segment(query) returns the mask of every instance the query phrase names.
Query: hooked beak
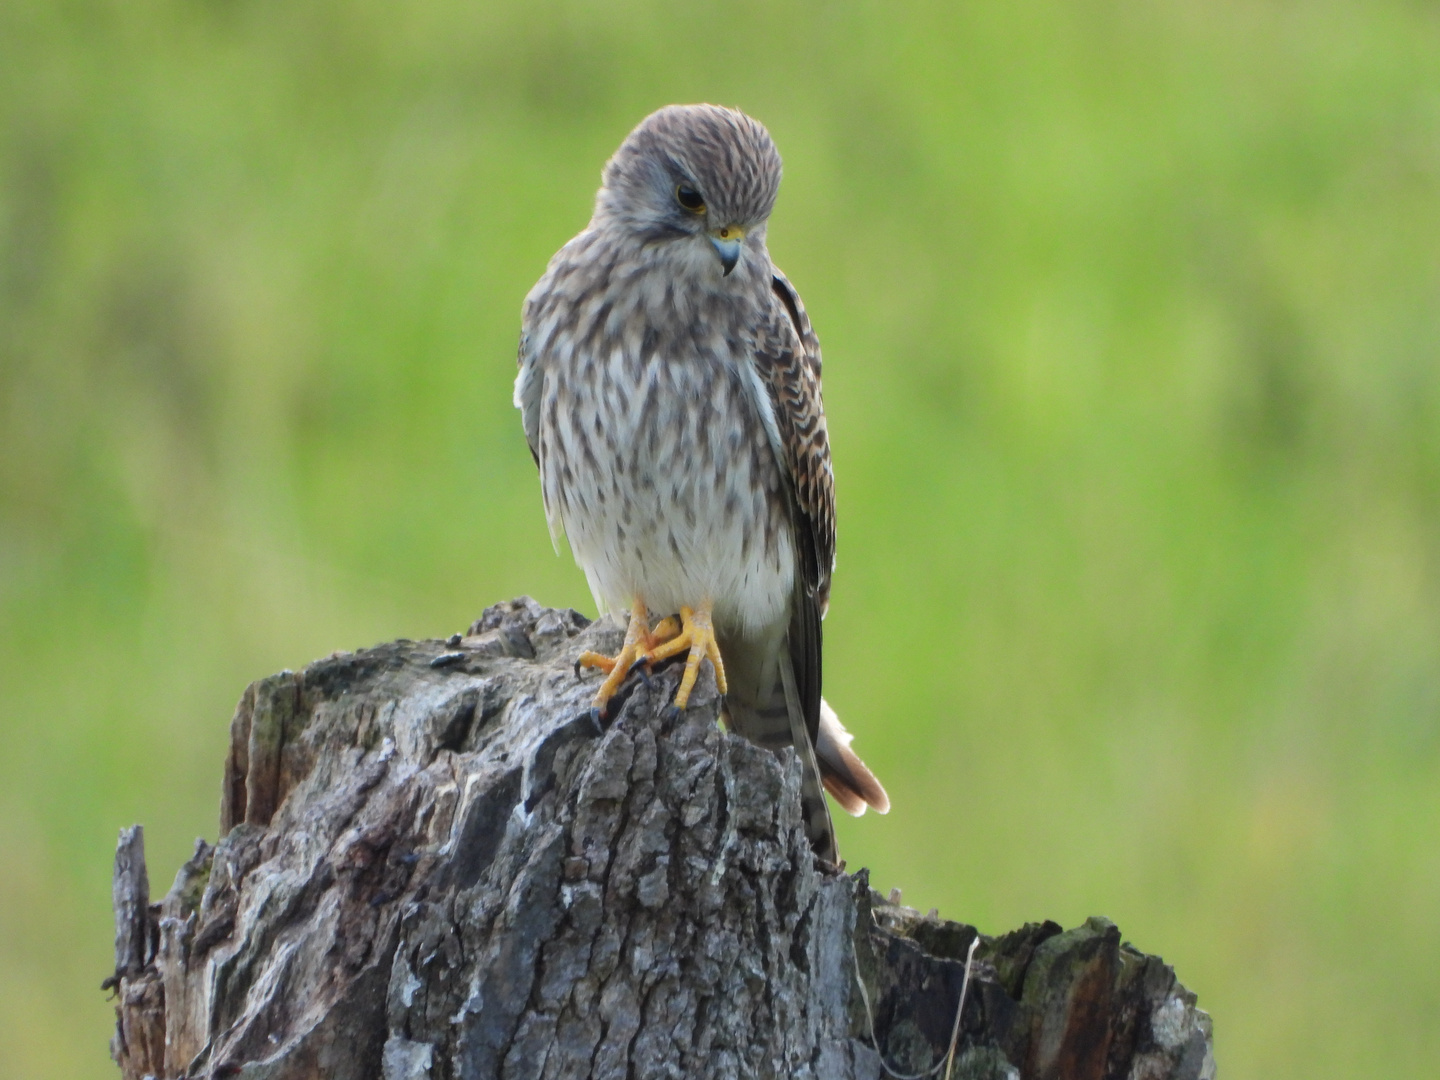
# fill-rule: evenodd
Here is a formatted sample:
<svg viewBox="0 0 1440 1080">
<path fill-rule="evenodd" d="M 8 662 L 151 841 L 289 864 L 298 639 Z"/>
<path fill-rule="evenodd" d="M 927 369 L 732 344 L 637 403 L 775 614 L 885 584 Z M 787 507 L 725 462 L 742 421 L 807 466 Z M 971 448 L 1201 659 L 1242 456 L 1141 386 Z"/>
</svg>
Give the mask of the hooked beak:
<svg viewBox="0 0 1440 1080">
<path fill-rule="evenodd" d="M 728 276 L 737 264 L 740 256 L 741 242 L 746 234 L 743 227 L 731 225 L 712 230 L 709 234 L 710 241 L 720 258 L 724 275 Z"/>
</svg>

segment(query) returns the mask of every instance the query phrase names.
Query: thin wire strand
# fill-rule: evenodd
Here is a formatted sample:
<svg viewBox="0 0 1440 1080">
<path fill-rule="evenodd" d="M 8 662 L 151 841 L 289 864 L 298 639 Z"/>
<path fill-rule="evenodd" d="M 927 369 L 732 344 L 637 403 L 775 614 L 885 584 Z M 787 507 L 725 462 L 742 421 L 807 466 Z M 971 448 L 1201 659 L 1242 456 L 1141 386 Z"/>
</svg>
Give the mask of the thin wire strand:
<svg viewBox="0 0 1440 1080">
<path fill-rule="evenodd" d="M 952 1031 L 952 1035 L 946 1060 L 945 1080 L 951 1080 L 952 1069 L 961 1026 L 961 1019 L 970 981 L 974 953 L 980 941 L 978 930 L 968 949 L 960 999 Z"/>
<path fill-rule="evenodd" d="M 945 1080 L 950 1080 L 954 1057 L 958 1042 L 963 1011 L 971 978 L 974 954 L 980 941 L 978 932 L 968 948 L 961 990 L 948 1051 L 945 1057 L 928 1070 L 912 1074 L 901 1073 L 890 1066 L 876 1036 L 873 1012 L 868 993 L 859 969 L 858 957 L 852 937 L 852 955 L 856 980 L 866 1012 L 871 1041 L 879 1057 L 882 1070 L 895 1080 L 926 1080 L 938 1074 L 941 1067 L 945 1067 Z"/>
</svg>

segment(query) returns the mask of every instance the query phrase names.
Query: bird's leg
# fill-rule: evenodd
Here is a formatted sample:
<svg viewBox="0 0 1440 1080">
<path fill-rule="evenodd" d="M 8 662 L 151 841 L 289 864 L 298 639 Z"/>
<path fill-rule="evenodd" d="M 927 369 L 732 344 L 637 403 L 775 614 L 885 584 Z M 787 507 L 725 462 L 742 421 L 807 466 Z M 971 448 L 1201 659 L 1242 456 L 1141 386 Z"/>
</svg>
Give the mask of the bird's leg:
<svg viewBox="0 0 1440 1080">
<path fill-rule="evenodd" d="M 722 694 L 728 692 L 723 663 L 713 629 L 710 603 L 704 602 L 697 611 L 685 606 L 681 608 L 681 629 L 678 634 L 648 652 L 646 658 L 652 664 L 689 649 L 684 673 L 673 703 L 678 708 L 685 708 L 697 678 L 700 662 L 707 657 L 713 664 L 717 687 Z"/>
<path fill-rule="evenodd" d="M 608 704 L 636 663 L 646 659 L 651 651 L 664 639 L 658 632 L 670 623 L 670 637 L 675 633 L 672 617 L 663 621 L 654 633 L 650 630 L 648 609 L 643 601 L 637 598 L 634 602 L 623 647 L 614 658 L 592 651 L 583 652 L 576 661 L 577 672 L 580 667 L 594 667 L 606 672 L 607 676 L 597 691 L 594 704 L 603 714 Z"/>
</svg>

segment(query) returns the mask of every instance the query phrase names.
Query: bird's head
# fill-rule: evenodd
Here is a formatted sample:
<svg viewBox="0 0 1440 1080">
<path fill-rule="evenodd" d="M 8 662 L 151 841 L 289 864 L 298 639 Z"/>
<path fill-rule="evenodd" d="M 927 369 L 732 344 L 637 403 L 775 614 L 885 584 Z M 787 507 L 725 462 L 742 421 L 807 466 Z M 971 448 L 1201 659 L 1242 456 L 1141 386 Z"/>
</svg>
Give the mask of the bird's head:
<svg viewBox="0 0 1440 1080">
<path fill-rule="evenodd" d="M 602 186 L 597 196 L 594 226 L 624 230 L 643 246 L 675 244 L 674 252 L 729 277 L 738 267 L 755 266 L 755 256 L 763 254 L 765 225 L 775 202 L 781 177 L 781 159 L 765 126 L 738 110 L 703 104 L 668 106 L 648 116 L 630 134 L 604 168 Z"/>
</svg>

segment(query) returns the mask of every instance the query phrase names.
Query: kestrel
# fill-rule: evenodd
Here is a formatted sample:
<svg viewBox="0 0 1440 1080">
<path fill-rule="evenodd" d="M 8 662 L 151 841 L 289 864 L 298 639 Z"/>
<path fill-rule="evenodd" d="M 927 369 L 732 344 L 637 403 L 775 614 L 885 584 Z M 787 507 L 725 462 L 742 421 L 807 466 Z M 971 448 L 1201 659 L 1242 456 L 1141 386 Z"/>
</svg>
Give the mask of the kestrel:
<svg viewBox="0 0 1440 1080">
<path fill-rule="evenodd" d="M 538 468 L 552 540 L 564 532 L 601 610 L 630 610 L 625 646 L 615 658 L 587 652 L 580 663 L 607 671 L 594 700 L 601 714 L 632 668 L 686 653 L 686 668 L 673 705 L 685 708 L 702 661 L 712 662 L 728 728 L 764 747 L 794 746 L 803 761 L 806 832 L 818 855 L 836 861 L 835 839 L 820 784 L 851 814 L 889 810 L 885 790 L 849 747 L 850 737 L 821 696 L 821 622 L 828 605 L 835 546 L 834 486 L 822 399 L 820 346 L 798 294 L 767 253 L 766 228 L 781 178 L 781 159 L 765 126 L 737 110 L 710 105 L 668 106 L 643 119 L 607 162 L 588 226 L 558 251 L 525 301 L 514 399 Z"/>
</svg>

